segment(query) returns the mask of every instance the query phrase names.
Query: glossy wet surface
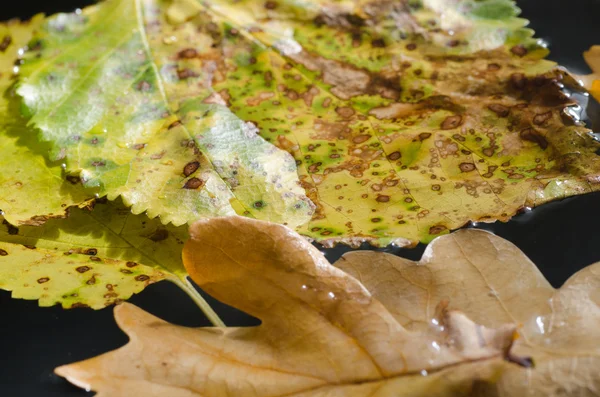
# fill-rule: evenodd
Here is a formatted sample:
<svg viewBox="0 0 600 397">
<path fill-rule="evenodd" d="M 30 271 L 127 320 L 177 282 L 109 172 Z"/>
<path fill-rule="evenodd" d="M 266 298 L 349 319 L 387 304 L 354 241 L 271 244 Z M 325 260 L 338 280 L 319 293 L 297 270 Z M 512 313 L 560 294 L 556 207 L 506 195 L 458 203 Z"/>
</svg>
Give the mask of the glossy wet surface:
<svg viewBox="0 0 600 397">
<path fill-rule="evenodd" d="M 39 308 L 35 302 L 10 299 L 10 293 L 0 291 L 0 351 L 3 357 L 0 373 L 0 395 L 13 396 L 63 396 L 90 395 L 54 375 L 51 370 L 58 365 L 90 357 L 123 345 L 128 340 L 113 321 L 111 307 L 97 312 L 80 309 L 65 311 L 59 308 Z M 600 260 L 600 231 L 597 221 L 600 217 L 600 192 L 555 202 L 518 216 L 506 224 L 477 225 L 513 242 L 535 262 L 553 285 L 558 286 L 579 269 Z M 600 13 L 600 0 L 571 0 L 567 9 L 563 0 L 522 0 L 518 2 L 539 37 L 547 41 L 552 51 L 551 58 L 579 73 L 589 72 L 580 54 L 592 44 L 600 44 L 600 27 L 595 20 Z M 190 326 L 209 325 L 207 321 L 186 295 L 175 286 L 165 282 L 151 286 L 141 294 L 132 298 L 131 302 L 172 323 Z M 26 17 L 38 12 L 67 11 L 93 3 L 86 0 L 59 0 L 48 2 L 24 0 L 0 9 L 0 20 L 17 16 Z M 228 325 L 255 325 L 254 320 L 230 308 L 217 304 L 215 308 Z M 414 249 L 388 248 L 384 250 L 418 261 L 425 247 L 421 245 Z M 333 261 L 349 248 L 342 247 L 326 251 L 329 260 Z M 600 106 L 593 104 L 590 111 L 600 113 Z"/>
</svg>

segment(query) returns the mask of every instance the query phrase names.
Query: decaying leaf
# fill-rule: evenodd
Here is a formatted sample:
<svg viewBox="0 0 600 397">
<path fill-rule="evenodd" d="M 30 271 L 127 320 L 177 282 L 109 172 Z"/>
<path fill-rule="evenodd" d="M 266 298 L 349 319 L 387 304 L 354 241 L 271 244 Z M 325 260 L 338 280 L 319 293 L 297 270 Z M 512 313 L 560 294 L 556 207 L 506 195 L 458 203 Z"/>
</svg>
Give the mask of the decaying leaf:
<svg viewBox="0 0 600 397">
<path fill-rule="evenodd" d="M 507 364 L 503 361 L 512 343 L 516 326 L 497 324 L 495 328 L 480 327 L 458 311 L 448 311 L 441 305 L 438 311 L 429 313 L 429 326 L 413 331 L 406 330 L 393 315 L 394 308 L 381 303 L 356 279 L 329 264 L 320 252 L 299 235 L 285 227 L 240 217 L 228 217 L 197 222 L 192 226 L 191 237 L 184 249 L 184 263 L 192 278 L 214 297 L 261 319 L 262 325 L 250 328 L 203 328 L 193 329 L 171 325 L 129 304 L 120 305 L 115 310 L 118 324 L 130 337 L 130 343 L 115 351 L 86 361 L 57 368 L 56 372 L 75 384 L 98 392 L 98 396 L 126 396 L 133 390 L 145 396 L 290 396 L 454 396 L 469 395 L 498 375 L 498 371 Z M 233 235 L 237 244 L 229 244 Z M 390 293 L 396 288 L 389 284 Z"/>
<path fill-rule="evenodd" d="M 14 298 L 39 299 L 41 306 L 50 306 L 58 303 L 66 308 L 85 305 L 97 309 L 126 299 L 145 288 L 148 284 L 164 279 L 174 282 L 194 298 L 203 309 L 208 310 L 202 299 L 186 281 L 187 273 L 181 261 L 181 251 L 188 234 L 186 227 L 163 226 L 158 219 L 151 220 L 144 216 L 136 216 L 121 204 L 109 202 L 105 204 L 96 204 L 93 210 L 72 209 L 67 219 L 50 220 L 42 226 L 22 226 L 18 228 L 5 223 L 0 229 L 0 288 L 11 291 Z"/>
<path fill-rule="evenodd" d="M 65 158 L 68 172 L 80 172 L 85 185 L 112 199 L 120 194 L 132 209 L 179 224 L 205 216 L 242 214 L 296 226 L 300 233 L 329 245 L 339 241 L 354 244 L 367 240 L 375 244 L 410 244 L 428 240 L 471 221 L 507 220 L 523 207 L 532 207 L 557 198 L 598 190 L 600 167 L 595 139 L 564 112 L 571 102 L 559 89 L 563 74 L 543 59 L 548 50 L 538 45 L 511 0 L 338 1 L 108 0 L 79 14 L 61 14 L 49 20 L 22 64 L 19 91 L 43 140 L 53 144 L 53 158 Z M 317 207 L 310 221 L 312 206 L 297 188 L 291 160 L 254 135 L 255 130 L 265 140 L 294 155 L 302 188 Z"/>
<path fill-rule="evenodd" d="M 161 0 L 109 0 L 87 9 L 80 14 L 60 14 L 48 20 L 32 42 L 21 66 L 18 91 L 32 116 L 29 124 L 39 128 L 41 140 L 52 144 L 51 160 L 65 160 L 67 173 L 79 176 L 84 186 L 112 200 L 120 196 L 136 215 L 145 211 L 152 218 L 160 215 L 163 222 L 178 225 L 204 217 L 241 214 L 293 225 L 302 224 L 311 217 L 313 207 L 298 184 L 293 157 L 261 139 L 253 125 L 243 122 L 220 103 L 206 99 L 212 92 L 209 77 L 217 65 L 207 57 L 203 64 L 204 81 L 198 80 L 199 72 L 186 67 L 186 60 L 196 54 L 209 52 L 211 42 L 203 35 L 196 34 L 196 26 L 190 24 L 173 27 L 166 23 L 164 12 L 166 2 Z"/>
<path fill-rule="evenodd" d="M 353 252 L 345 254 L 335 265 L 358 279 L 374 297 L 387 307 L 394 318 L 407 329 L 416 331 L 428 328 L 437 303 L 449 299 L 450 308 L 460 310 L 476 322 L 492 328 L 506 323 L 519 324 L 519 337 L 511 351 L 520 356 L 532 357 L 536 367 L 526 368 L 511 366 L 506 369 L 494 388 L 481 393 L 486 396 L 520 396 L 543 397 L 574 396 L 597 396 L 600 389 L 600 299 L 600 264 L 594 264 L 576 273 L 558 290 L 554 289 L 530 260 L 516 247 L 507 241 L 486 232 L 473 230 L 462 230 L 434 241 L 429 245 L 421 261 L 417 263 L 388 254 L 373 252 Z"/>
<path fill-rule="evenodd" d="M 0 167 L 0 207 L 4 219 L 14 224 L 40 224 L 52 217 L 63 217 L 67 208 L 74 205 L 87 205 L 88 196 L 78 187 L 64 180 L 60 163 L 49 163 L 46 158 L 47 147 L 39 143 L 35 136 L 35 131 L 26 126 L 27 120 L 21 116 L 19 99 L 12 88 L 15 64 L 19 56 L 19 52 L 29 41 L 33 32 L 42 23 L 43 17 L 40 14 L 27 23 L 15 21 L 0 24 L 0 91 L 3 95 L 0 99 Z"/>
</svg>

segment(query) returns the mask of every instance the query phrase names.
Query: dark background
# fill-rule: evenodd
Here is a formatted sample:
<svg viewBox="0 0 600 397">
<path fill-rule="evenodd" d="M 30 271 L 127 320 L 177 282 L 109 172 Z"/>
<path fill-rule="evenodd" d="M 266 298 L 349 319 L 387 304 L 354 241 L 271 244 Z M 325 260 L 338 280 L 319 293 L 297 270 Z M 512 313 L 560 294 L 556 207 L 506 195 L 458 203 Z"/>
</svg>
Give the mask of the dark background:
<svg viewBox="0 0 600 397">
<path fill-rule="evenodd" d="M 0 291 L 0 397 L 88 396 L 92 395 L 73 386 L 52 372 L 56 366 L 88 358 L 121 346 L 127 342 L 127 338 L 117 327 L 112 316 L 112 308 L 95 311 L 87 309 L 62 310 L 58 307 L 39 308 L 36 301 L 12 300 L 9 292 Z M 554 286 L 559 286 L 577 270 L 600 260 L 600 226 L 596 224 L 600 219 L 600 192 L 555 202 L 518 216 L 509 222 L 481 226 L 514 243 L 534 261 Z M 600 0 L 517 0 L 524 17 L 529 19 L 539 38 L 545 39 L 550 45 L 552 59 L 578 73 L 590 72 L 580 54 L 594 44 L 600 44 Z M 166 281 L 149 287 L 129 301 L 172 323 L 188 326 L 210 325 L 203 315 L 181 290 Z M 0 9 L 0 20 L 18 17 L 25 19 L 39 12 L 50 14 L 61 11 L 69 11 L 94 3 L 89 0 L 48 0 L 44 1 L 10 0 L 11 4 L 1 4 Z M 256 320 L 214 301 L 217 311 L 228 325 L 254 325 Z M 391 248 L 385 250 L 418 261 L 425 247 L 421 245 L 412 250 Z M 350 249 L 342 247 L 324 251 L 331 262 Z M 600 114 L 600 107 L 595 103 L 595 111 Z"/>
</svg>

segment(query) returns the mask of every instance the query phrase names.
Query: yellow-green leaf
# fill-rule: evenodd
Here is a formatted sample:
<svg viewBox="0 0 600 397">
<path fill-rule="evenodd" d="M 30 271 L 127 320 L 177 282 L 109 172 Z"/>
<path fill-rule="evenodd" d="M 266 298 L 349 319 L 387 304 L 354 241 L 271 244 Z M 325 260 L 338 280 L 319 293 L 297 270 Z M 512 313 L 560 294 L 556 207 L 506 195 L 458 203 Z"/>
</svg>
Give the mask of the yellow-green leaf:
<svg viewBox="0 0 600 397">
<path fill-rule="evenodd" d="M 65 216 L 66 208 L 75 205 L 87 205 L 88 196 L 77 186 L 64 179 L 60 163 L 50 162 L 46 159 L 48 146 L 39 143 L 34 130 L 26 126 L 27 120 L 20 115 L 19 100 L 13 89 L 14 77 L 13 73 L 19 54 L 31 38 L 33 31 L 42 24 L 43 17 L 38 15 L 28 22 L 11 21 L 0 25 L 0 81 L 0 138 L 2 142 L 0 150 L 0 208 L 5 219 L 14 224 L 41 224 L 48 218 Z"/>
<path fill-rule="evenodd" d="M 257 136 L 255 127 L 237 118 L 219 101 L 206 99 L 212 94 L 211 81 L 218 78 L 218 61 L 206 57 L 202 60 L 196 56 L 212 51 L 206 35 L 196 34 L 196 25 L 188 24 L 173 27 L 166 22 L 165 8 L 169 2 L 161 0 L 109 0 L 78 13 L 57 15 L 47 20 L 32 42 L 21 67 L 18 92 L 23 98 L 26 110 L 32 114 L 30 124 L 39 129 L 41 140 L 51 143 L 50 160 L 65 160 L 66 172 L 79 176 L 89 190 L 113 200 L 120 196 L 136 215 L 145 211 L 151 217 L 161 216 L 161 221 L 178 225 L 204 217 L 241 214 L 293 225 L 301 224 L 310 218 L 313 207 L 298 184 L 293 158 Z"/>
<path fill-rule="evenodd" d="M 187 273 L 181 261 L 181 250 L 188 237 L 187 227 L 163 226 L 159 219 L 149 219 L 143 215 L 133 215 L 128 208 L 117 202 L 96 203 L 93 210 L 72 209 L 67 219 L 51 219 L 42 226 L 22 226 L 18 228 L 5 223 L 0 229 L 0 288 L 12 291 L 15 298 L 39 299 L 42 306 L 61 304 L 65 307 L 86 305 L 97 309 L 128 298 L 134 293 L 139 292 L 150 283 L 165 279 L 175 283 L 191 296 L 202 309 L 218 323 L 212 312 L 194 289 L 186 280 Z"/>
</svg>

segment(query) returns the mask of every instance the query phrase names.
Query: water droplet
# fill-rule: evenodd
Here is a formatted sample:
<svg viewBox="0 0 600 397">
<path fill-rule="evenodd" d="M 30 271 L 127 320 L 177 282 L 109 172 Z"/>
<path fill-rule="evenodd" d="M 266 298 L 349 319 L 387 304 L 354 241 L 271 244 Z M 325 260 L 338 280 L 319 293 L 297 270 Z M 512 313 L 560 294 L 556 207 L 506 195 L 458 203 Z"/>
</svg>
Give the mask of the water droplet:
<svg viewBox="0 0 600 397">
<path fill-rule="evenodd" d="M 25 52 L 25 48 L 19 48 L 17 52 L 19 56 L 22 56 Z"/>
<path fill-rule="evenodd" d="M 176 42 L 177 41 L 177 37 L 175 36 L 170 36 L 168 37 L 164 37 L 163 39 L 163 43 L 166 44 L 171 44 Z"/>
<path fill-rule="evenodd" d="M 303 285 L 301 286 L 302 290 L 306 290 L 309 288 L 305 285 Z"/>
<path fill-rule="evenodd" d="M 543 317 L 539 316 L 537 317 L 536 318 L 536 323 L 541 334 L 545 334 L 545 326 L 543 321 Z"/>
<path fill-rule="evenodd" d="M 18 66 L 14 66 L 13 68 L 13 72 L 14 74 L 18 74 L 20 69 L 19 68 Z"/>
<path fill-rule="evenodd" d="M 423 376 L 427 376 L 428 375 L 428 371 L 427 370 L 423 370 L 419 373 Z"/>
<path fill-rule="evenodd" d="M 335 299 L 336 296 L 335 295 L 333 292 L 329 292 L 328 295 L 331 299 Z"/>
<path fill-rule="evenodd" d="M 431 344 L 433 348 L 437 350 L 438 351 L 440 351 L 440 347 L 438 343 L 435 341 L 434 340 Z"/>
</svg>

